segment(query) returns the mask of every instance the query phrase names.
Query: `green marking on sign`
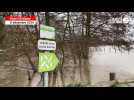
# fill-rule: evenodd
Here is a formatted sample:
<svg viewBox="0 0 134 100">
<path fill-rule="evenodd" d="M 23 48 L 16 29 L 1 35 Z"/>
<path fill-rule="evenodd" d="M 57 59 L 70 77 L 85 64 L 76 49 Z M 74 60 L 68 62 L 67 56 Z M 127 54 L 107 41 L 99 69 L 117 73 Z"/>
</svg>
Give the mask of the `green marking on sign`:
<svg viewBox="0 0 134 100">
<path fill-rule="evenodd" d="M 55 30 L 53 27 L 45 26 L 46 25 L 40 27 L 41 32 L 42 31 L 45 31 L 54 32 Z"/>
<path fill-rule="evenodd" d="M 56 53 L 45 52 L 43 53 L 39 52 L 39 63 L 38 68 L 39 66 L 38 70 L 39 72 L 43 72 L 52 71 L 56 68 L 59 62 L 59 61 L 56 55 L 54 54 Z"/>
</svg>

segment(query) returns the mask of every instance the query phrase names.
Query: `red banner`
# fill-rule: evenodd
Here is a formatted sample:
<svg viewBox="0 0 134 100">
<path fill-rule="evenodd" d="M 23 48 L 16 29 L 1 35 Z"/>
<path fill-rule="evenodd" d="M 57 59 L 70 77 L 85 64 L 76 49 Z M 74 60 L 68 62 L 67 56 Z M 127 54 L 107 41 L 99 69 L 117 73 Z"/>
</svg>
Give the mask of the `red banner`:
<svg viewBox="0 0 134 100">
<path fill-rule="evenodd" d="M 26 20 L 30 21 L 28 20 L 35 21 L 36 20 L 36 16 L 5 16 L 4 18 L 7 22 L 7 20 L 12 21 L 10 20 L 14 21 L 18 21 L 21 20 L 22 21 L 23 20 L 28 21 Z"/>
</svg>

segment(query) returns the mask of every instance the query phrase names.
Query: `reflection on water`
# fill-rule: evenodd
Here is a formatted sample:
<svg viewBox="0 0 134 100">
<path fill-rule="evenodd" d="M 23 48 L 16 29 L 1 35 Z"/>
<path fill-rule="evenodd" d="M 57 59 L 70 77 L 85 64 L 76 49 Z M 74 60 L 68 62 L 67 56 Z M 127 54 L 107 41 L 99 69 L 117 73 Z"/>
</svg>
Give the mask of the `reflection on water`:
<svg viewBox="0 0 134 100">
<path fill-rule="evenodd" d="M 5 54 L 7 53 L 3 53 L 1 49 L 0 52 L 1 50 L 0 59 L 0 87 L 15 87 L 24 86 L 28 86 L 28 80 L 27 71 L 23 70 L 19 70 L 15 68 L 18 66 L 14 66 L 15 62 L 8 59 L 10 58 Z M 21 66 L 23 66 L 22 64 Z"/>
<path fill-rule="evenodd" d="M 109 79 L 109 73 L 111 72 L 115 72 L 116 74 L 116 78 L 119 79 L 134 79 L 134 50 L 129 51 L 131 52 L 125 51 L 120 52 L 117 47 L 115 50 L 113 47 L 109 46 L 102 46 L 98 48 L 92 47 L 88 49 L 93 52 L 90 55 L 89 53 L 90 59 L 90 61 L 89 59 L 91 66 L 90 64 L 91 70 L 91 82 L 92 84 L 96 83 L 100 81 L 108 81 Z"/>
</svg>

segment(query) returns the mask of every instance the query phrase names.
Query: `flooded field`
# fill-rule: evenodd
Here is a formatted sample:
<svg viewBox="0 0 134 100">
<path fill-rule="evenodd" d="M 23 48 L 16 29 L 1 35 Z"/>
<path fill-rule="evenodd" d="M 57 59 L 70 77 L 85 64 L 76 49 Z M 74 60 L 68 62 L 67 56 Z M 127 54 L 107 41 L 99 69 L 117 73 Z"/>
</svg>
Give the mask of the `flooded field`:
<svg viewBox="0 0 134 100">
<path fill-rule="evenodd" d="M 99 82 L 105 81 L 109 81 L 109 73 L 112 72 L 116 73 L 116 79 L 121 80 L 134 79 L 134 59 L 133 61 L 134 55 L 134 50 L 129 51 L 131 52 L 125 51 L 120 52 L 117 48 L 116 51 L 113 47 L 109 46 L 103 46 L 96 48 L 92 47 L 88 50 L 90 50 L 89 55 L 89 64 L 90 74 L 91 84 L 93 85 Z M 17 63 L 18 63 L 19 66 L 25 67 L 30 66 L 26 61 L 22 61 L 25 59 L 18 59 L 16 62 L 8 61 L 8 57 L 4 52 L 3 54 L 1 49 L 0 54 L 0 87 L 21 87 L 28 86 L 28 77 L 27 70 L 25 70 L 17 69 L 18 66 L 13 65 Z M 71 60 L 67 61 L 69 60 L 65 61 L 67 62 L 64 66 L 64 72 L 65 84 L 75 83 L 79 83 L 80 79 L 80 75 L 79 68 L 77 68 L 78 65 L 74 65 L 76 66 L 76 69 L 73 68 L 74 64 L 72 62 L 71 58 L 67 58 Z M 60 84 L 60 79 L 59 79 L 56 81 Z M 88 80 L 85 77 L 84 81 Z M 56 86 L 61 86 L 59 85 Z M 75 77 L 74 75 L 75 73 Z M 73 72 L 74 71 L 76 72 Z"/>
<path fill-rule="evenodd" d="M 108 46 L 104 46 L 97 48 L 91 47 L 90 50 L 93 53 L 89 54 L 90 60 L 89 59 L 91 71 L 91 83 L 94 84 L 95 84 L 102 81 L 109 81 L 109 73 L 112 72 L 116 73 L 116 79 L 120 80 L 133 79 L 134 79 L 134 59 L 133 61 L 134 55 L 134 50 L 129 51 L 131 52 L 125 51 L 120 52 L 117 47 L 116 50 L 112 47 Z"/>
</svg>

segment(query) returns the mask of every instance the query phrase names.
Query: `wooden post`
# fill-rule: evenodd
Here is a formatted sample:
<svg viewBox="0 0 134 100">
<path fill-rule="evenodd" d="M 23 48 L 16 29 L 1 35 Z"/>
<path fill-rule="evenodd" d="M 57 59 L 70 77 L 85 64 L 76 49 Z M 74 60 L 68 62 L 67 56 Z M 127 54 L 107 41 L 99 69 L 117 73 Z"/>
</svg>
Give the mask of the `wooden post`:
<svg viewBox="0 0 134 100">
<path fill-rule="evenodd" d="M 110 81 L 111 81 L 115 80 L 116 76 L 115 78 L 115 73 L 110 72 L 109 77 Z"/>
</svg>

